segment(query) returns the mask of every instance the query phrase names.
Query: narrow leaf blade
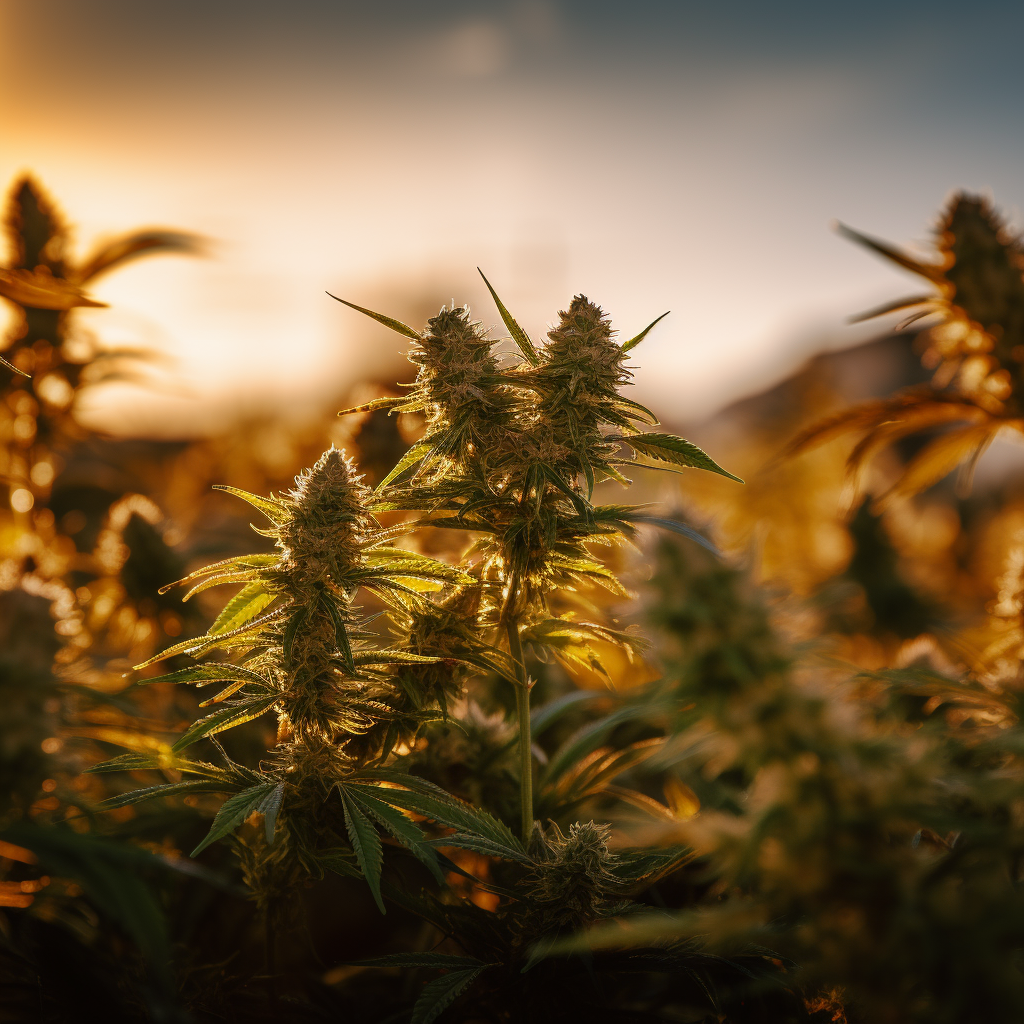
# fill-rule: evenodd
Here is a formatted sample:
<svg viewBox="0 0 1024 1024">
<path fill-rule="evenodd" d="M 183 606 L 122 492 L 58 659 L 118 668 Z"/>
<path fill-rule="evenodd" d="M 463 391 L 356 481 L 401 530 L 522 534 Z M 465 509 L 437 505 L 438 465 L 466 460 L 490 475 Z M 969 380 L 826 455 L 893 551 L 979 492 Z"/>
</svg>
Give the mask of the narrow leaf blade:
<svg viewBox="0 0 1024 1024">
<path fill-rule="evenodd" d="M 478 266 L 478 271 L 489 291 L 498 309 L 500 315 L 510 335 L 531 365 L 537 366 L 540 361 L 539 355 L 530 338 L 512 316 L 502 302 L 486 277 Z"/>
</svg>

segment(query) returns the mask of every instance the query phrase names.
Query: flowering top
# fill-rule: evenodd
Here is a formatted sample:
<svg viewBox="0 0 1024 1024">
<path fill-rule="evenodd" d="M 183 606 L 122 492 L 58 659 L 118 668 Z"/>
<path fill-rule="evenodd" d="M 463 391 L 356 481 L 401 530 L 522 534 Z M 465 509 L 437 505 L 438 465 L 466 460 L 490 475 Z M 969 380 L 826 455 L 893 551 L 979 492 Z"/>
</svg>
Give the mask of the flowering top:
<svg viewBox="0 0 1024 1024">
<path fill-rule="evenodd" d="M 943 433 L 917 455 L 889 493 L 911 494 L 930 486 L 962 462 L 966 470 L 961 483 L 968 484 L 974 463 L 1003 428 L 1024 431 L 1024 248 L 986 199 L 959 192 L 947 205 L 936 228 L 936 260 L 925 263 L 884 243 L 843 227 L 842 233 L 930 283 L 934 291 L 897 300 L 857 317 L 861 320 L 901 310 L 911 310 L 903 326 L 928 317 L 922 337 L 926 344 L 922 361 L 935 372 L 931 385 L 906 391 L 882 401 L 858 405 L 804 430 L 789 446 L 792 454 L 820 443 L 846 431 L 862 431 L 864 436 L 851 455 L 850 468 L 856 469 L 886 445 L 915 432 L 958 422 L 964 425 Z"/>
</svg>

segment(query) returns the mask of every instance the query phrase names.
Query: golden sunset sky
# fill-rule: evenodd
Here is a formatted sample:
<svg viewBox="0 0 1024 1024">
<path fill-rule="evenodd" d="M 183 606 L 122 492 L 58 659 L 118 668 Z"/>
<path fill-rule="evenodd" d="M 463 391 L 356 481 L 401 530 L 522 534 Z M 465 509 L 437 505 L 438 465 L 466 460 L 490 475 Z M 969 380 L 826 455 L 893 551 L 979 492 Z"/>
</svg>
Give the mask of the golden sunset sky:
<svg viewBox="0 0 1024 1024">
<path fill-rule="evenodd" d="M 1016 223 L 1024 192 L 1021 40 L 1024 8 L 1006 4 L 880 3 L 607 3 L 549 0 L 479 3 L 186 0 L 161 5 L 126 0 L 0 0 L 0 182 L 30 170 L 48 187 L 76 226 L 80 247 L 106 232 L 155 225 L 194 230 L 211 240 L 206 259 L 155 258 L 105 279 L 96 293 L 112 307 L 82 315 L 107 341 L 153 344 L 176 359 L 172 384 L 159 394 L 102 395 L 95 413 L 117 429 L 155 434 L 209 428 L 239 401 L 251 408 L 326 402 L 361 375 L 395 363 L 402 343 L 326 297 L 325 289 L 399 316 L 462 300 L 488 323 L 499 322 L 474 269 L 480 265 L 527 329 L 536 336 L 578 290 L 602 304 L 627 336 L 668 308 L 672 313 L 638 351 L 637 393 L 675 421 L 699 418 L 733 397 L 761 388 L 820 347 L 850 345 L 865 333 L 843 325 L 845 315 L 915 289 L 909 281 L 832 233 L 833 218 L 904 244 L 925 243 L 937 209 L 954 187 L 990 192 Z"/>
</svg>

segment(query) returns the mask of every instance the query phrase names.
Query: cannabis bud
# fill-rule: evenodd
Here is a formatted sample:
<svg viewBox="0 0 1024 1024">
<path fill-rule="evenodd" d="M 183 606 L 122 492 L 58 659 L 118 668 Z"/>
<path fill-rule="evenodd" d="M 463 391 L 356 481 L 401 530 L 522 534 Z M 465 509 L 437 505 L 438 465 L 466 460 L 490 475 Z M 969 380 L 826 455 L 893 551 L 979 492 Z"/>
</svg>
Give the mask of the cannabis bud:
<svg viewBox="0 0 1024 1024">
<path fill-rule="evenodd" d="M 578 928 L 602 914 L 602 905 L 621 891 L 622 883 L 612 872 L 619 858 L 607 848 L 611 826 L 592 822 L 571 824 L 567 836 L 553 823 L 542 841 L 544 852 L 535 871 L 526 882 L 528 896 L 545 918 L 546 929 Z"/>
</svg>

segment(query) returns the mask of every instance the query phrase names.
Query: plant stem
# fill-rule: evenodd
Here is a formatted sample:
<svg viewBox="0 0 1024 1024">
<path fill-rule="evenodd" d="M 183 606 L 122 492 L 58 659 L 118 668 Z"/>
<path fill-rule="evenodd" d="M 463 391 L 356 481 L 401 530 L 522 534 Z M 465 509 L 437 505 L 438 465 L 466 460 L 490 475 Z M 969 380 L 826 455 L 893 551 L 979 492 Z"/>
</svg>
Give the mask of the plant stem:
<svg viewBox="0 0 1024 1024">
<path fill-rule="evenodd" d="M 532 748 L 530 714 L 530 694 L 517 621 L 510 616 L 506 622 L 509 650 L 515 666 L 515 671 L 519 684 L 516 689 L 517 708 L 519 731 L 521 801 L 521 831 L 524 844 L 528 844 L 532 835 L 534 817 L 533 812 Z"/>
</svg>

